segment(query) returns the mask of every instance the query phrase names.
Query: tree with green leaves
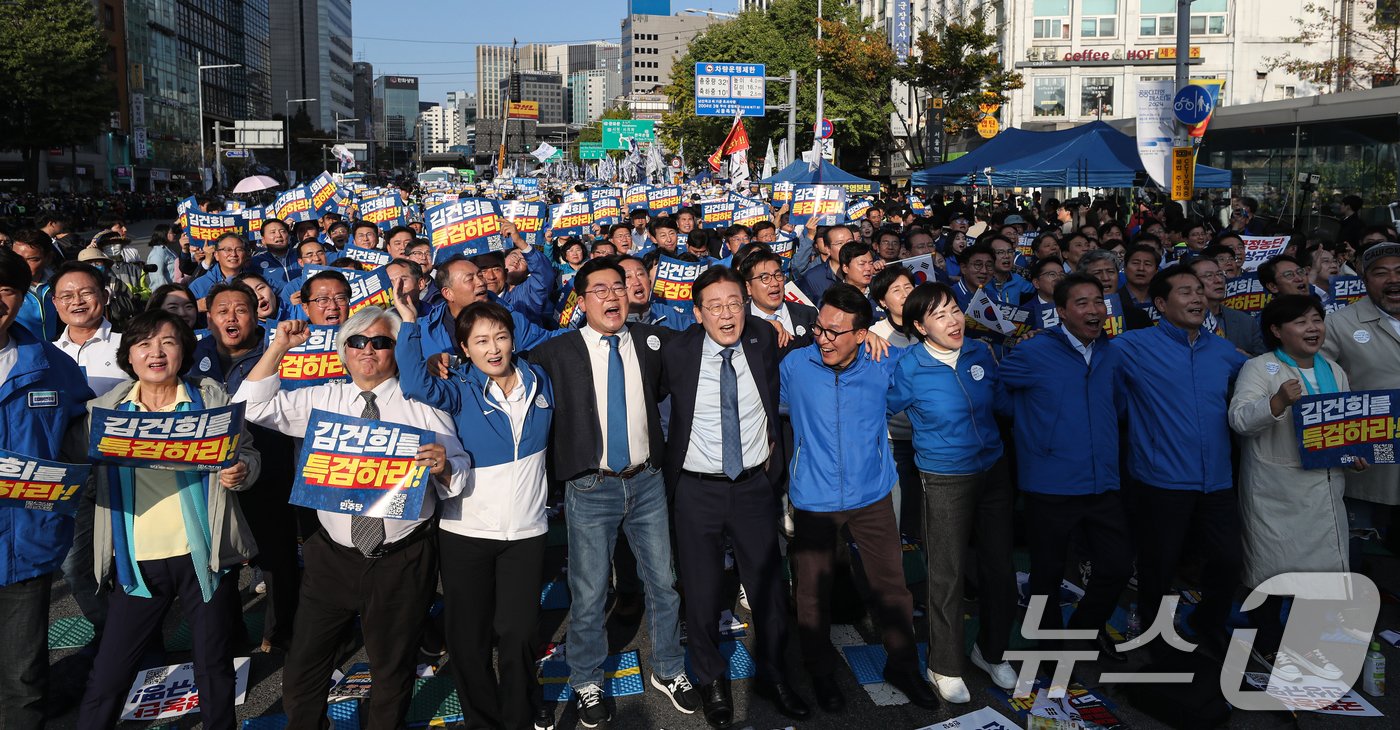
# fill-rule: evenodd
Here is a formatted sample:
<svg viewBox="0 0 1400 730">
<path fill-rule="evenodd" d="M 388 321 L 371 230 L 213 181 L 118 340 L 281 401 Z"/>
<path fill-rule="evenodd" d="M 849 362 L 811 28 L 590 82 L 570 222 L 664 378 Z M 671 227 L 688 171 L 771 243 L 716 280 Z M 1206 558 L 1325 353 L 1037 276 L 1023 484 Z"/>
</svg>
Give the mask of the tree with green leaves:
<svg viewBox="0 0 1400 730">
<path fill-rule="evenodd" d="M 46 149 L 87 143 L 102 131 L 117 106 L 115 94 L 104 70 L 108 45 L 98 28 L 93 3 L 89 0 L 9 0 L 0 4 L 0 94 L 0 149 L 18 150 L 24 156 L 27 184 L 37 189 L 40 164 Z"/>
<path fill-rule="evenodd" d="M 929 98 L 943 98 L 944 129 L 950 135 L 960 134 L 963 130 L 975 128 L 982 114 L 978 107 L 983 103 L 1002 104 L 1008 102 L 1008 92 L 1024 87 L 1022 75 L 1006 69 L 999 51 L 999 29 L 992 18 L 993 8 L 982 12 L 972 12 L 963 17 L 943 18 L 930 24 L 933 31 L 921 31 L 915 39 L 914 50 L 907 64 L 898 70 L 897 78 Z M 921 134 L 911 135 L 917 138 L 938 130 L 922 130 Z M 914 145 L 917 151 L 923 145 Z"/>
<path fill-rule="evenodd" d="M 1395 0 L 1344 0 L 1340 6 L 1327 2 L 1310 2 L 1305 5 L 1303 15 L 1293 18 L 1297 32 L 1284 40 L 1291 44 L 1300 44 L 1310 50 L 1320 45 L 1329 50 L 1325 58 L 1318 58 L 1315 53 L 1287 51 L 1280 55 L 1265 58 L 1269 70 L 1282 69 L 1320 87 L 1319 91 L 1340 91 L 1395 84 L 1400 57 L 1400 3 Z"/>
<path fill-rule="evenodd" d="M 888 139 L 888 118 L 893 109 L 889 94 L 896 61 L 882 34 L 861 17 L 857 2 L 826 0 L 822 11 L 823 41 L 817 42 L 817 0 L 774 0 L 765 11 L 744 11 L 734 20 L 715 24 L 692 40 L 685 55 L 676 62 L 666 93 L 672 110 L 664 119 L 660 134 L 668 147 L 677 148 L 684 140 L 689 165 L 699 164 L 720 145 L 732 125 L 732 118 L 695 116 L 694 71 L 696 62 L 763 63 L 769 76 L 783 76 L 792 68 L 798 71 L 797 152 L 812 147 L 815 118 L 816 68 L 823 69 L 824 113 L 828 119 L 837 119 L 835 141 L 842 158 L 852 164 L 861 164 Z M 752 162 L 767 148 L 767 141 L 786 138 L 787 113 L 771 112 L 763 117 L 745 117 L 744 122 L 754 149 L 749 155 Z M 769 86 L 769 104 L 787 103 L 787 84 L 773 83 Z"/>
</svg>

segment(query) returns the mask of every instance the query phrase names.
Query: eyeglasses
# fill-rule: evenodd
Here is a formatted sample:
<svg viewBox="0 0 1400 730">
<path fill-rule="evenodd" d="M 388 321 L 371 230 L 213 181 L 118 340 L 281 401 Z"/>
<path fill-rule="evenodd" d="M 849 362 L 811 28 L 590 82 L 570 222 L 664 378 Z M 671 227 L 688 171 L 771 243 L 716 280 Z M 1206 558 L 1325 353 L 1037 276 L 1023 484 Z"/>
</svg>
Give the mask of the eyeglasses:
<svg viewBox="0 0 1400 730">
<path fill-rule="evenodd" d="M 1013 255 L 1014 251 L 1013 249 L 992 249 L 993 255 L 1000 257 L 1005 256 L 1009 256 Z"/>
<path fill-rule="evenodd" d="M 1196 276 L 1200 279 L 1205 280 L 1223 279 L 1227 278 L 1223 272 L 1216 270 L 1217 271 L 1205 272 L 1198 272 Z"/>
<path fill-rule="evenodd" d="M 324 296 L 310 299 L 309 303 L 321 308 L 327 308 L 333 303 L 339 306 L 348 305 L 350 298 L 346 295 L 336 295 L 334 296 Z"/>
<path fill-rule="evenodd" d="M 1293 269 L 1277 272 L 1277 277 L 1289 281 L 1294 281 L 1305 277 L 1305 272 L 1300 268 Z"/>
<path fill-rule="evenodd" d="M 618 297 L 624 297 L 627 291 L 626 287 L 622 285 L 617 285 L 612 287 L 595 287 L 586 291 L 587 294 L 600 301 L 604 301 L 608 299 L 610 295 Z"/>
<path fill-rule="evenodd" d="M 90 289 L 86 289 L 75 292 L 69 292 L 59 295 L 54 298 L 56 302 L 67 305 L 71 304 L 79 300 L 86 301 L 91 301 L 97 298 L 98 294 L 97 291 Z"/>
<path fill-rule="evenodd" d="M 222 254 L 227 254 L 236 253 L 241 254 L 246 253 L 246 249 L 241 247 L 235 247 L 233 248 L 227 247 L 216 248 L 216 252 Z"/>
<path fill-rule="evenodd" d="M 815 340 L 833 342 L 840 336 L 853 332 L 856 328 L 844 330 L 838 330 L 830 329 L 814 323 L 811 329 Z"/>
<path fill-rule="evenodd" d="M 706 312 L 712 316 L 716 317 L 720 316 L 727 311 L 729 314 L 739 314 L 743 309 L 744 305 L 742 301 L 736 300 L 732 300 L 725 303 L 719 303 L 701 307 Z"/>
<path fill-rule="evenodd" d="M 780 284 L 785 282 L 786 278 L 784 274 L 780 272 L 766 272 L 749 278 L 748 281 L 758 281 L 762 284 L 767 285 L 775 282 Z"/>
<path fill-rule="evenodd" d="M 395 340 L 388 336 L 378 336 L 370 337 L 363 335 L 354 335 L 346 339 L 345 344 L 348 348 L 359 350 L 364 349 L 368 346 L 372 346 L 374 350 L 383 351 L 393 350 L 395 346 Z"/>
</svg>

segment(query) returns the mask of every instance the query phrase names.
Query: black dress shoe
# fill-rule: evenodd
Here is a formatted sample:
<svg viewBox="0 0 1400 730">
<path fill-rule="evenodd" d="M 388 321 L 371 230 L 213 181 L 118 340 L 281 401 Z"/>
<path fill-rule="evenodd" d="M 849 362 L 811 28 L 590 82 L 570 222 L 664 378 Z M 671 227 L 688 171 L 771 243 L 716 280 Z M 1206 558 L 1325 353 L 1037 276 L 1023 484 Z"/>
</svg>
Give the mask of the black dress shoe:
<svg viewBox="0 0 1400 730">
<path fill-rule="evenodd" d="M 813 675 L 811 681 L 817 704 L 824 712 L 833 714 L 843 712 L 846 706 L 846 701 L 833 674 Z"/>
<path fill-rule="evenodd" d="M 886 681 L 904 694 L 916 706 L 927 709 L 936 709 L 940 707 L 940 699 L 932 687 L 921 675 L 915 672 L 886 669 L 883 676 Z"/>
<path fill-rule="evenodd" d="M 727 678 L 721 678 L 700 687 L 703 711 L 706 721 L 714 728 L 724 729 L 731 727 L 733 716 L 733 706 L 729 684 Z"/>
<path fill-rule="evenodd" d="M 1096 645 L 1094 648 L 1099 652 L 1100 656 L 1114 662 L 1126 662 L 1129 658 L 1116 648 L 1116 642 L 1104 631 L 1100 630 L 1096 638 Z"/>
<path fill-rule="evenodd" d="M 811 713 L 809 708 L 797 693 L 785 683 L 756 680 L 752 686 L 754 694 L 771 702 L 780 713 L 791 719 L 801 720 L 809 718 Z"/>
</svg>

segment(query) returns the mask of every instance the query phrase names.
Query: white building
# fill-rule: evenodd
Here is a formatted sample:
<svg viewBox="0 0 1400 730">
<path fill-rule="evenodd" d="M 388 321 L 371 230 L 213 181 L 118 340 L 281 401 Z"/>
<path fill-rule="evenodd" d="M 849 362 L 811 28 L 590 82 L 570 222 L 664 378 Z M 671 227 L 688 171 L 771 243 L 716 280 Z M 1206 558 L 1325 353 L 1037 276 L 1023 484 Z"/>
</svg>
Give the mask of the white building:
<svg viewBox="0 0 1400 730">
<path fill-rule="evenodd" d="M 421 117 L 423 128 L 423 152 L 431 154 L 447 153 L 450 147 L 465 144 L 465 129 L 462 123 L 460 110 L 455 106 L 436 105 L 422 112 Z"/>
<path fill-rule="evenodd" d="M 592 69 L 572 72 L 568 77 L 568 86 L 572 107 L 570 121 L 575 124 L 588 124 L 600 118 L 620 92 L 620 76 L 614 69 Z"/>
</svg>

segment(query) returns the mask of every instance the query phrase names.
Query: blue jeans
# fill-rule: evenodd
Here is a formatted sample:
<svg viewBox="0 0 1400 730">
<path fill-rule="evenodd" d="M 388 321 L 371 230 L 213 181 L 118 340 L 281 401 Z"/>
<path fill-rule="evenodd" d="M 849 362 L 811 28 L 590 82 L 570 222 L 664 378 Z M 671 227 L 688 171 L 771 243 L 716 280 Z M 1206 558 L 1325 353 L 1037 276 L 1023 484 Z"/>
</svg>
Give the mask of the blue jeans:
<svg viewBox="0 0 1400 730">
<path fill-rule="evenodd" d="M 670 680 L 684 672 L 684 654 L 679 641 L 679 598 L 673 586 L 672 558 L 666 492 L 660 471 L 649 466 L 630 479 L 589 475 L 567 482 L 565 510 L 568 522 L 569 586 L 572 597 L 571 614 L 567 637 L 567 660 L 571 669 L 570 684 L 577 689 L 590 684 L 603 685 L 602 665 L 607 655 L 607 638 L 604 614 L 612 557 L 620 524 L 636 557 L 638 572 L 645 586 L 647 627 L 652 644 L 651 666 L 658 678 Z"/>
</svg>

